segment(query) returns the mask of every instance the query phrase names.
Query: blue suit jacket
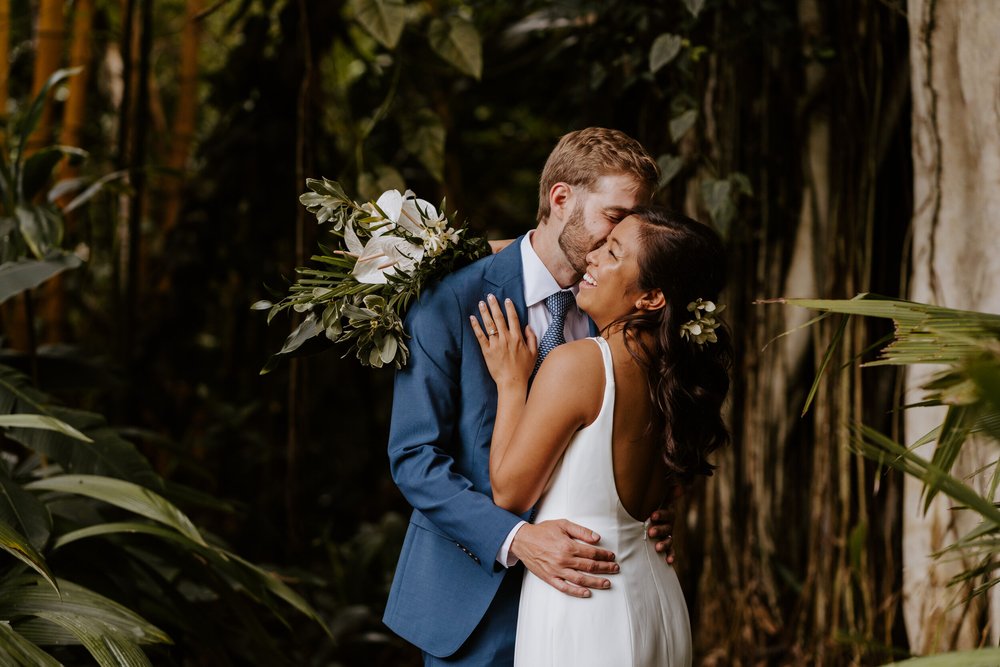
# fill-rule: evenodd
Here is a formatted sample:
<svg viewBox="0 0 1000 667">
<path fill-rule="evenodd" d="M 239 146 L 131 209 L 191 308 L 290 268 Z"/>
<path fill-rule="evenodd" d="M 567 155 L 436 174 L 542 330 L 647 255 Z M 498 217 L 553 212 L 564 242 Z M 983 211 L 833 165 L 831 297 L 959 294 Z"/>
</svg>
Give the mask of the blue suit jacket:
<svg viewBox="0 0 1000 667">
<path fill-rule="evenodd" d="M 489 476 L 489 451 L 497 405 L 496 386 L 487 369 L 468 319 L 488 293 L 513 300 L 522 322 L 527 322 L 524 300 L 523 274 L 519 239 L 504 250 L 461 269 L 423 292 L 405 318 L 411 355 L 407 366 L 396 374 L 388 453 L 394 481 L 414 508 L 388 600 L 383 622 L 395 632 L 431 655 L 443 657 L 453 654 L 466 640 L 483 617 L 507 571 L 496 563 L 496 556 L 510 530 L 523 518 L 496 507 L 492 501 Z"/>
</svg>

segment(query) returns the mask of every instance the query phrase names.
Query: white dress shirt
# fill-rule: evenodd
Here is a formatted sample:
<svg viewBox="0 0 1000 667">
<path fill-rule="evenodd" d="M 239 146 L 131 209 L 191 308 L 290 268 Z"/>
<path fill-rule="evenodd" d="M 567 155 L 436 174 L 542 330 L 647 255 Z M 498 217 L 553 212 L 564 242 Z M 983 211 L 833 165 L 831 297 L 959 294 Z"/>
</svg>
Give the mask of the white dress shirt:
<svg viewBox="0 0 1000 667">
<path fill-rule="evenodd" d="M 527 310 L 528 322 L 539 340 L 544 336 L 553 317 L 544 303 L 547 297 L 563 289 L 554 278 L 533 249 L 531 241 L 534 231 L 530 231 L 521 242 L 520 247 L 523 271 L 524 297 Z M 564 326 L 564 335 L 567 342 L 590 336 L 590 325 L 588 316 L 577 307 L 573 306 L 567 311 Z M 522 521 L 512 528 L 497 554 L 497 560 L 503 567 L 511 567 L 519 560 L 508 552 L 516 533 L 526 522 Z M 576 295 L 579 289 L 577 284 L 569 288 Z"/>
</svg>

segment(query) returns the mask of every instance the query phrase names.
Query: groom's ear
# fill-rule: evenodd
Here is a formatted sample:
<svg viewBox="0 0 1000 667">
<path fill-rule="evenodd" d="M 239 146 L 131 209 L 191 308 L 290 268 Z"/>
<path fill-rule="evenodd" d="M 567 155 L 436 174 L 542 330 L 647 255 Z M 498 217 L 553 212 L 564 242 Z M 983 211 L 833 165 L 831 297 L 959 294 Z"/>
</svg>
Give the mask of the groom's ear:
<svg viewBox="0 0 1000 667">
<path fill-rule="evenodd" d="M 550 211 L 560 211 L 560 217 L 565 217 L 566 210 L 570 203 L 572 196 L 572 187 L 564 182 L 557 182 L 550 188 L 549 195 Z"/>
<path fill-rule="evenodd" d="M 644 293 L 636 302 L 636 309 L 642 311 L 652 311 L 659 310 L 665 307 L 666 301 L 662 292 L 659 288 L 655 288 Z"/>
</svg>

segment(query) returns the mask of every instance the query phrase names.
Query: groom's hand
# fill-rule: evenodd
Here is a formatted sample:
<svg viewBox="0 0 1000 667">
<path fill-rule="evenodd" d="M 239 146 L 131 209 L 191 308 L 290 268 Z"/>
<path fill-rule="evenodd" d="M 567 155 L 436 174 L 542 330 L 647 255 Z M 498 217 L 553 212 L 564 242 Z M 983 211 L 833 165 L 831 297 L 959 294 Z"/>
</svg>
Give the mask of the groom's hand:
<svg viewBox="0 0 1000 667">
<path fill-rule="evenodd" d="M 563 519 L 524 525 L 518 530 L 511 544 L 510 552 L 522 562 L 531 572 L 550 585 L 567 595 L 583 598 L 591 596 L 590 589 L 606 589 L 610 587 L 610 581 L 594 574 L 614 574 L 620 570 L 612 552 L 592 546 L 600 541 L 600 537 L 593 531 Z"/>
</svg>

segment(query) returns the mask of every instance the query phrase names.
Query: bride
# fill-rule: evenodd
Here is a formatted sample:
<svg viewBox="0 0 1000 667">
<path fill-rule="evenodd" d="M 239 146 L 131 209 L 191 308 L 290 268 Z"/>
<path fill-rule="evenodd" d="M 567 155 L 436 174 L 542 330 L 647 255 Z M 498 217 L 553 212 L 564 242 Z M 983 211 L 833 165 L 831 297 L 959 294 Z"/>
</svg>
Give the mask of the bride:
<svg viewBox="0 0 1000 667">
<path fill-rule="evenodd" d="M 515 307 L 508 299 L 502 307 L 492 295 L 479 307 L 483 325 L 473 316 L 470 321 L 498 390 L 498 409 L 490 456 L 490 478 L 495 504 L 519 514 L 538 504 L 536 521 L 562 517 L 591 528 L 601 537 L 601 546 L 615 553 L 621 570 L 603 590 L 581 591 L 582 598 L 564 595 L 528 572 L 522 584 L 516 637 L 515 666 L 596 665 L 674 666 L 691 664 L 691 634 L 687 609 L 675 572 L 658 556 L 641 520 L 696 476 L 712 474 L 707 456 L 730 439 L 720 412 L 729 387 L 730 342 L 726 330 L 717 322 L 714 302 L 725 281 L 725 257 L 719 236 L 706 226 L 660 207 L 638 208 L 616 226 L 602 246 L 587 255 L 587 272 L 580 284 L 577 305 L 595 321 L 603 336 L 568 343 L 551 350 L 532 379 L 539 343 L 529 327 L 522 334 Z"/>
</svg>

